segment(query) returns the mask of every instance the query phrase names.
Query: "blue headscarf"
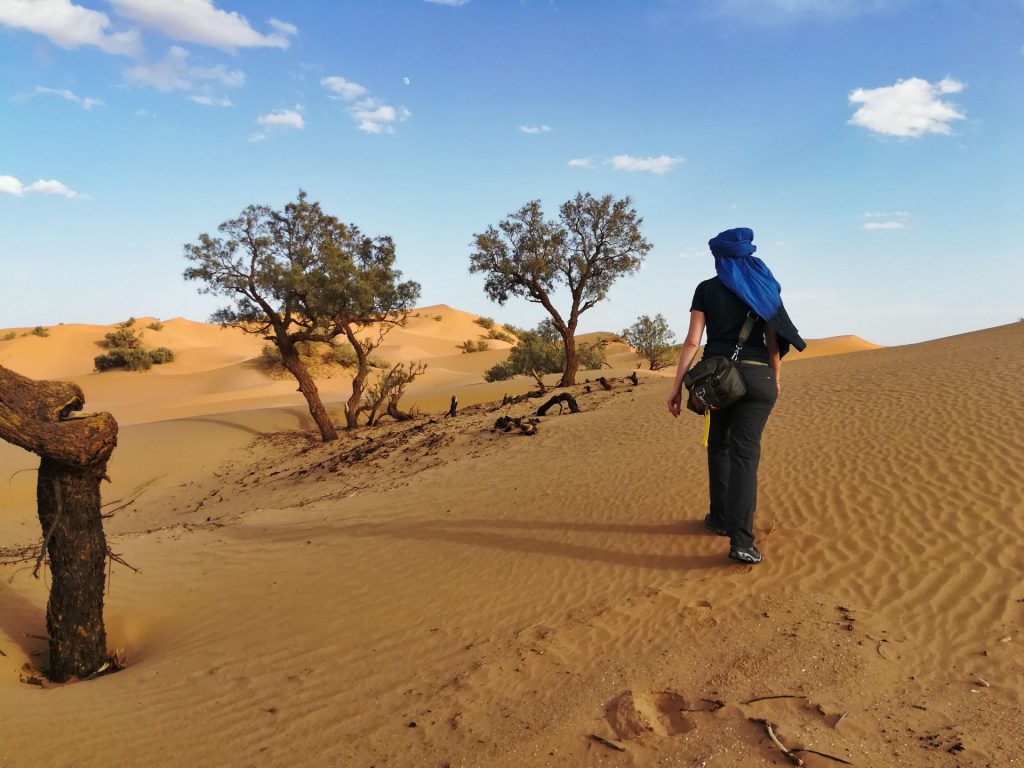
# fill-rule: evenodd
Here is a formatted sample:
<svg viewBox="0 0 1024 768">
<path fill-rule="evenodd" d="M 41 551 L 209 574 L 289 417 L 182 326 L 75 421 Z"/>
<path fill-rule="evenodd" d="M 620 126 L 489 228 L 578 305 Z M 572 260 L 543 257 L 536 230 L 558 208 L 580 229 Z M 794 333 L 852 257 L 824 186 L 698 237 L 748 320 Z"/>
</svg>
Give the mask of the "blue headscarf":
<svg viewBox="0 0 1024 768">
<path fill-rule="evenodd" d="M 734 228 L 720 233 L 708 243 L 715 260 L 717 274 L 722 283 L 748 305 L 758 315 L 777 331 L 778 335 L 801 351 L 807 346 L 790 319 L 781 299 L 781 286 L 763 261 L 753 255 L 758 248 L 753 244 L 753 231 L 748 228 Z M 780 350 L 784 355 L 790 344 L 780 343 Z"/>
</svg>

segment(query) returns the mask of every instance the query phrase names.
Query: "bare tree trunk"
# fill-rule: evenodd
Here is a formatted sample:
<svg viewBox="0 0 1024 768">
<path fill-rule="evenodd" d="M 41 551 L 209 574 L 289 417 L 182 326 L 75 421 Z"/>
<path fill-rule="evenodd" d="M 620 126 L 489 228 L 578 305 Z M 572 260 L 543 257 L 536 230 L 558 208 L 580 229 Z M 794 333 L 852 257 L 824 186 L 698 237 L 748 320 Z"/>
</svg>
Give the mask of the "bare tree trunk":
<svg viewBox="0 0 1024 768">
<path fill-rule="evenodd" d="M 564 372 L 559 384 L 562 387 L 574 385 L 576 376 L 578 369 L 578 363 L 575 337 L 571 329 L 564 339 L 566 356 L 566 360 Z"/>
<path fill-rule="evenodd" d="M 283 365 L 297 380 L 299 388 L 307 402 L 310 413 L 319 430 L 324 443 L 337 439 L 337 432 L 321 400 L 315 381 L 301 361 L 294 348 L 280 347 Z"/>
<path fill-rule="evenodd" d="M 84 395 L 78 386 L 62 382 L 37 382 L 0 367 L 0 438 L 40 455 L 41 459 L 37 488 L 38 514 L 42 528 L 44 555 L 47 551 L 53 580 L 47 609 L 51 678 L 58 682 L 87 677 L 96 672 L 108 659 L 103 615 L 104 566 L 107 549 L 102 525 L 99 483 L 104 478 L 109 458 L 116 445 L 117 423 L 107 413 L 83 414 Z"/>
</svg>

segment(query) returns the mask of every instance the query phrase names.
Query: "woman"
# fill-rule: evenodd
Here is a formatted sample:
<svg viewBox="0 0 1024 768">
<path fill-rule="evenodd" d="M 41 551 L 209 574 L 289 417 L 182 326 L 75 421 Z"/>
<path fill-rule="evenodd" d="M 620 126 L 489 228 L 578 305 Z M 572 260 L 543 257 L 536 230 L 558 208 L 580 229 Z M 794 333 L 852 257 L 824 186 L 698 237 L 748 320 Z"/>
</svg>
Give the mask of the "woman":
<svg viewBox="0 0 1024 768">
<path fill-rule="evenodd" d="M 682 380 L 692 363 L 706 328 L 707 334 L 704 356 L 733 356 L 748 312 L 756 313 L 757 319 L 746 343 L 740 349 L 738 359 L 748 393 L 729 407 L 712 413 L 708 438 L 708 460 L 710 508 L 703 525 L 714 534 L 730 537 L 729 559 L 754 565 L 762 561 L 762 554 L 755 544 L 753 531 L 761 434 L 781 390 L 781 361 L 791 344 L 801 351 L 807 346 L 793 325 L 781 301 L 780 286 L 766 265 L 754 255 L 753 230 L 738 227 L 721 233 L 708 242 L 716 261 L 716 277 L 701 282 L 694 293 L 688 334 L 682 348 L 668 407 L 672 416 L 678 416 L 683 406 Z"/>
</svg>

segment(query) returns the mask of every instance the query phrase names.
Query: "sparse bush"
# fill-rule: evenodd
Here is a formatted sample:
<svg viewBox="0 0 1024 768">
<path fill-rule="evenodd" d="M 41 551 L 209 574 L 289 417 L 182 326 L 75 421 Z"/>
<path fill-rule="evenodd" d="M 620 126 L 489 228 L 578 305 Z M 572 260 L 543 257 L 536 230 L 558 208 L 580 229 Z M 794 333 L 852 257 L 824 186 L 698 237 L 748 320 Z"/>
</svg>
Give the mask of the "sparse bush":
<svg viewBox="0 0 1024 768">
<path fill-rule="evenodd" d="M 14 339 L 17 335 L 15 332 L 11 331 L 4 335 L 1 340 L 6 341 Z"/>
<path fill-rule="evenodd" d="M 343 344 L 339 345 L 333 345 L 328 355 L 328 361 L 346 368 L 352 368 L 358 366 L 358 359 L 354 350 L 349 344 Z"/>
<path fill-rule="evenodd" d="M 132 330 L 131 326 L 136 322 L 134 317 L 129 320 L 118 324 L 118 330 L 106 333 L 103 340 L 97 343 L 109 351 L 94 358 L 95 369 L 101 372 L 118 368 L 122 368 L 132 371 L 148 371 L 154 364 L 158 365 L 173 362 L 175 354 L 169 348 L 163 347 L 148 351 L 143 347 L 141 331 Z"/>
<path fill-rule="evenodd" d="M 153 363 L 149 353 L 141 348 L 113 348 L 108 352 L 93 359 L 97 370 L 101 372 L 116 368 L 125 368 L 130 371 L 144 371 L 149 369 Z"/>
<path fill-rule="evenodd" d="M 147 328 L 159 332 L 164 328 L 164 323 L 158 319 L 153 322 L 147 325 Z"/>
<path fill-rule="evenodd" d="M 40 337 L 49 337 L 49 330 L 42 326 L 36 326 L 31 332 L 31 334 Z"/>
<path fill-rule="evenodd" d="M 516 342 L 516 338 L 505 332 L 492 327 L 488 333 L 487 338 L 514 344 Z"/>
<path fill-rule="evenodd" d="M 494 328 L 495 322 L 493 318 L 488 317 L 484 316 L 476 317 L 473 322 L 478 325 L 482 327 L 486 330 L 490 330 Z"/>
<path fill-rule="evenodd" d="M 160 347 L 148 352 L 149 356 L 152 363 L 156 365 L 173 362 L 174 360 L 174 355 L 173 351 L 165 347 Z"/>
<path fill-rule="evenodd" d="M 577 359 L 580 367 L 586 370 L 597 370 L 602 368 L 606 364 L 605 347 L 602 343 L 591 345 L 581 343 L 577 349 Z"/>
<path fill-rule="evenodd" d="M 432 319 L 435 321 L 440 322 L 443 320 L 443 316 L 439 314 L 439 315 L 434 316 Z"/>
<path fill-rule="evenodd" d="M 490 348 L 486 340 L 468 340 L 457 347 L 465 353 L 472 353 L 486 351 Z"/>
<path fill-rule="evenodd" d="M 141 333 L 130 329 L 126 324 L 122 323 L 117 331 L 110 332 L 105 334 L 104 341 L 100 342 L 100 346 L 109 349 L 116 349 L 120 348 L 129 349 L 142 348 L 142 342 Z"/>
</svg>

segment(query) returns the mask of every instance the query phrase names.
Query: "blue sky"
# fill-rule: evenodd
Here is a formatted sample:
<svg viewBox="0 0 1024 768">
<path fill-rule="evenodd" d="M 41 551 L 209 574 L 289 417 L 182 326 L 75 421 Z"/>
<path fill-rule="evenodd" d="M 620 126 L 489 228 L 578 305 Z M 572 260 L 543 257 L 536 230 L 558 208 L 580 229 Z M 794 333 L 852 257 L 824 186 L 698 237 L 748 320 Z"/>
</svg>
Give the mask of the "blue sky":
<svg viewBox="0 0 1024 768">
<path fill-rule="evenodd" d="M 583 316 L 580 330 L 620 330 L 641 314 L 663 313 L 682 334 L 694 285 L 714 272 L 705 242 L 723 228 L 747 225 L 781 284 L 789 312 L 808 339 L 851 333 L 885 345 L 915 342 L 1014 321 L 1024 314 L 1024 254 L 1017 231 L 1024 209 L 1024 3 L 1019 0 L 521 0 L 365 0 L 327 3 L 218 0 L 0 0 L 0 327 L 112 322 L 134 315 L 206 319 L 218 303 L 182 280 L 182 247 L 256 201 L 280 207 L 303 189 L 330 212 L 370 233 L 394 236 L 400 269 L 423 285 L 421 304 L 445 303 L 523 326 L 542 320 L 542 309 L 517 299 L 500 308 L 485 299 L 481 276 L 467 274 L 471 237 L 536 197 L 553 217 L 560 203 L 580 191 L 632 197 L 653 247 L 641 272 L 616 284 L 608 300 Z"/>
</svg>

